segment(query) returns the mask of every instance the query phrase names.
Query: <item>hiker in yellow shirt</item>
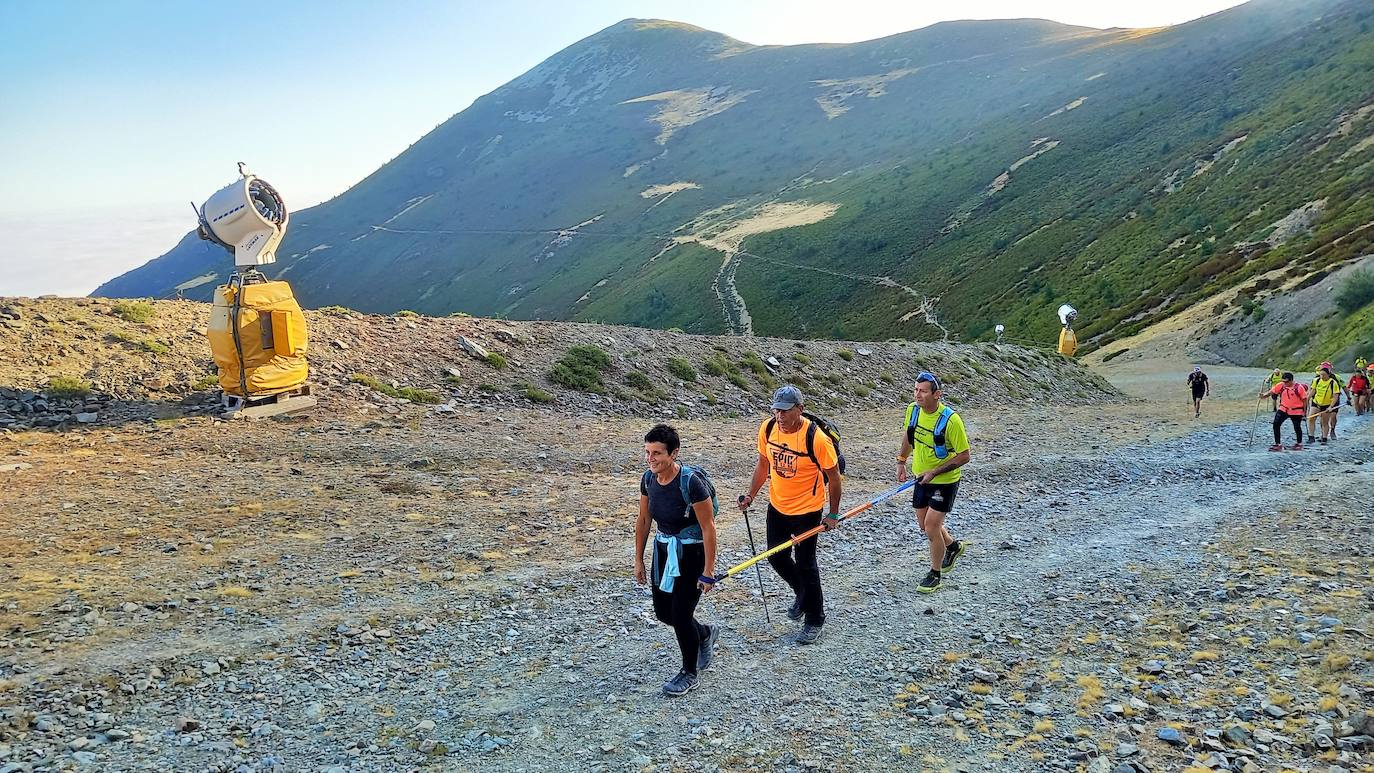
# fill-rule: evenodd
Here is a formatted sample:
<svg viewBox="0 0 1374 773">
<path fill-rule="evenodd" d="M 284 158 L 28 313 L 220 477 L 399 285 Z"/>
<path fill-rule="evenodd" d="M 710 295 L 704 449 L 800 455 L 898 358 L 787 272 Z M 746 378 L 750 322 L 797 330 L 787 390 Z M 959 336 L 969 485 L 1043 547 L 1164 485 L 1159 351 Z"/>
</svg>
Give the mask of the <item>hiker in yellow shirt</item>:
<svg viewBox="0 0 1374 773">
<path fill-rule="evenodd" d="M 942 402 L 941 384 L 934 374 L 922 371 L 917 377 L 913 392 L 915 401 L 907 406 L 904 422 L 901 449 L 897 457 L 897 481 L 904 482 L 912 475 L 918 480 L 913 490 L 913 505 L 919 525 L 928 537 L 931 568 L 918 587 L 918 592 L 931 593 L 940 588 L 942 575 L 950 572 L 965 549 L 964 544 L 953 538 L 945 522 L 954 504 L 961 477 L 961 467 L 970 461 L 970 447 L 962 418 Z"/>
<path fill-rule="evenodd" d="M 1308 436 L 1315 435 L 1314 429 L 1317 419 L 1320 418 L 1321 432 L 1318 442 L 1324 444 L 1335 437 L 1336 415 L 1340 405 L 1340 399 L 1342 392 L 1350 400 L 1349 390 L 1333 370 L 1332 364 L 1328 361 L 1322 363 L 1310 390 L 1310 408 L 1308 412 Z"/>
</svg>

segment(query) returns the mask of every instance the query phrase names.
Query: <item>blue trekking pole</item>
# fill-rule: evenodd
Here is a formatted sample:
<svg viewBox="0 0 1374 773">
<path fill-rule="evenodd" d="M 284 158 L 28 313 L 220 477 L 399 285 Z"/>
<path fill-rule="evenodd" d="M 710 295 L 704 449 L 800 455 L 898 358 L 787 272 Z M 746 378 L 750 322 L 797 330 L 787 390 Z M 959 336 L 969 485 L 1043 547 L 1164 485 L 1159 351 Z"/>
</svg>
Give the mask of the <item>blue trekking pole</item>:
<svg viewBox="0 0 1374 773">
<path fill-rule="evenodd" d="M 768 604 L 760 567 L 756 562 L 755 567 L 767 623 L 771 629 L 772 627 Z M 749 519 L 748 508 L 744 508 L 743 512 L 751 548 L 751 553 L 757 554 L 756 546 Z M 742 504 L 746 498 L 741 494 L 737 501 Z"/>
</svg>

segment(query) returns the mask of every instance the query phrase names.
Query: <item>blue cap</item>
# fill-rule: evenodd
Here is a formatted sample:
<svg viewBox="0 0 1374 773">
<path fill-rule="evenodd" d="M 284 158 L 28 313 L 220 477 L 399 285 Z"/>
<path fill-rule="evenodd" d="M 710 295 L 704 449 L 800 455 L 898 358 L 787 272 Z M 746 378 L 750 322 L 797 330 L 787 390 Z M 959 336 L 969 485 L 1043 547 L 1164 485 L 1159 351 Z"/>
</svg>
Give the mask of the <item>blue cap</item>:
<svg viewBox="0 0 1374 773">
<path fill-rule="evenodd" d="M 775 410 L 787 410 L 803 403 L 803 397 L 801 391 L 796 387 L 792 385 L 785 385 L 780 387 L 774 392 L 771 404 L 771 408 Z"/>
</svg>

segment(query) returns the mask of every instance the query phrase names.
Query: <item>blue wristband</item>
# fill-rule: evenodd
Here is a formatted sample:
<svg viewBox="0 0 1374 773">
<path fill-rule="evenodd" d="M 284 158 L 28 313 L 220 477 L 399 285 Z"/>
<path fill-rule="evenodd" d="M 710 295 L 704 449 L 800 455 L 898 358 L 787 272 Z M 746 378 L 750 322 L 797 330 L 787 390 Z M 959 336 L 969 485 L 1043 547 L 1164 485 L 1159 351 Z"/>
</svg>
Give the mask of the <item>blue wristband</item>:
<svg viewBox="0 0 1374 773">
<path fill-rule="evenodd" d="M 715 584 L 718 580 L 714 577 L 705 575 L 699 575 L 699 581 L 706 584 L 711 585 Z"/>
</svg>

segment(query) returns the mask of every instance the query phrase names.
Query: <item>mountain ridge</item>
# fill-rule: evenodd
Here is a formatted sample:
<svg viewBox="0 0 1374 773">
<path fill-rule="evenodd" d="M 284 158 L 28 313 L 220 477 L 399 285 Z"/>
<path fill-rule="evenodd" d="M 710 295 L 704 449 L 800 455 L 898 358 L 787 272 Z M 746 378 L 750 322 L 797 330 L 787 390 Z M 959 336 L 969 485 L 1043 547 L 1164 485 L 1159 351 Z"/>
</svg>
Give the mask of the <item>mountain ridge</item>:
<svg viewBox="0 0 1374 773">
<path fill-rule="evenodd" d="M 1183 25 L 1155 30 L 1095 30 L 1040 20 L 943 23 L 862 43 L 755 46 L 698 27 L 660 20 L 625 19 L 559 52 L 440 125 L 387 165 L 332 201 L 295 214 L 277 268 L 307 305 L 343 304 L 368 311 L 468 312 L 526 318 L 581 319 L 713 332 L 798 330 L 823 338 L 986 337 L 994 321 L 1008 321 L 1028 335 L 1053 335 L 1053 308 L 1066 299 L 1083 309 L 1089 346 L 1104 342 L 1270 268 L 1264 255 L 1236 258 L 1236 229 L 1253 229 L 1245 211 L 1299 206 L 1331 188 L 1345 189 L 1333 211 L 1352 223 L 1316 222 L 1309 233 L 1328 244 L 1374 216 L 1374 208 L 1352 192 L 1370 176 L 1362 149 L 1352 164 L 1313 166 L 1307 179 L 1280 184 L 1302 190 L 1276 197 L 1266 167 L 1300 162 L 1291 137 L 1282 137 L 1285 102 L 1299 102 L 1308 132 L 1374 98 L 1342 73 L 1361 71 L 1370 61 L 1369 8 L 1339 0 L 1311 4 L 1260 0 Z M 98 288 L 96 295 L 163 295 L 190 277 L 228 273 L 227 261 L 184 239 L 171 253 Z M 772 229 L 778 208 L 829 210 L 825 217 Z M 1232 258 L 1198 283 L 1189 271 L 1219 252 Z M 1333 158 L 1358 146 L 1364 123 L 1323 153 Z M 719 233 L 737 233 L 733 252 L 720 249 Z M 1177 225 L 1194 234 L 1177 256 Z M 1170 196 L 1200 202 L 1187 213 Z M 1208 198 L 1216 179 L 1229 189 Z M 1093 249 L 1111 254 L 1095 265 Z"/>
</svg>

